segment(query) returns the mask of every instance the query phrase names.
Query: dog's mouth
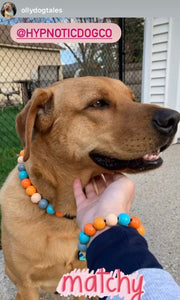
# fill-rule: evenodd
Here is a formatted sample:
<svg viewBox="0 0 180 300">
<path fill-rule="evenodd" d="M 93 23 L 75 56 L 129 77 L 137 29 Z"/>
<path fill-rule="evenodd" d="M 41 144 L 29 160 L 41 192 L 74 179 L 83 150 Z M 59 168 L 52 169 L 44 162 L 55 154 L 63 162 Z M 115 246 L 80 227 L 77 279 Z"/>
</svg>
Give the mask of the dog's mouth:
<svg viewBox="0 0 180 300">
<path fill-rule="evenodd" d="M 164 147 L 161 149 L 159 149 L 147 154 L 142 157 L 137 159 L 127 160 L 120 160 L 116 158 L 108 156 L 105 155 L 94 151 L 90 153 L 90 157 L 95 163 L 104 168 L 108 170 L 123 170 L 128 169 L 132 171 L 144 171 L 153 169 L 157 168 L 161 166 L 163 162 L 162 158 L 160 156 L 160 152 L 164 150 L 166 148 Z"/>
</svg>

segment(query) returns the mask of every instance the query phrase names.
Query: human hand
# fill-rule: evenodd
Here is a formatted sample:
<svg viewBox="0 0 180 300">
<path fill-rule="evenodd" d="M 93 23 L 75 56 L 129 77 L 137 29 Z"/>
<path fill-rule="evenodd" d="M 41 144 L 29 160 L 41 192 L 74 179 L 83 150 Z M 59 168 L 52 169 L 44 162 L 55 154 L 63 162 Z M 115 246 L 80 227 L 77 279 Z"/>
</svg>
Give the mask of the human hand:
<svg viewBox="0 0 180 300">
<path fill-rule="evenodd" d="M 111 175 L 107 174 L 103 174 L 106 180 L 106 184 L 101 176 L 95 177 L 96 184 L 98 188 L 99 193 L 97 196 L 92 179 L 85 188 L 85 194 L 83 190 L 80 179 L 75 179 L 73 186 L 77 207 L 77 221 L 80 228 L 82 230 L 84 229 L 84 225 L 88 223 L 93 223 L 94 219 L 100 216 L 105 219 L 108 214 L 112 213 L 118 216 L 119 214 L 124 212 L 128 214 L 132 204 L 135 190 L 135 186 L 133 182 L 123 174 L 113 174 Z"/>
</svg>

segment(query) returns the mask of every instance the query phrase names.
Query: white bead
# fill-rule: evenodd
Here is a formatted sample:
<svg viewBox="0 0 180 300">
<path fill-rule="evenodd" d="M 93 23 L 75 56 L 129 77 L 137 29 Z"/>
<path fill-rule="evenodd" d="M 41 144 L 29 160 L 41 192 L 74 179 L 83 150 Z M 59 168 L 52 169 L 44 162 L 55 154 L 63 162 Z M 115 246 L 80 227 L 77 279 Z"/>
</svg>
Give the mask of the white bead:
<svg viewBox="0 0 180 300">
<path fill-rule="evenodd" d="M 34 203 L 38 203 L 41 199 L 41 195 L 38 193 L 34 193 L 31 197 L 31 201 Z"/>
<path fill-rule="evenodd" d="M 105 217 L 106 223 L 106 225 L 109 226 L 113 226 L 117 225 L 118 221 L 117 216 L 116 215 L 111 213 L 112 214 L 107 215 L 106 219 Z"/>
<path fill-rule="evenodd" d="M 23 156 L 19 156 L 18 159 L 18 163 L 23 163 L 24 161 L 23 160 Z"/>
</svg>

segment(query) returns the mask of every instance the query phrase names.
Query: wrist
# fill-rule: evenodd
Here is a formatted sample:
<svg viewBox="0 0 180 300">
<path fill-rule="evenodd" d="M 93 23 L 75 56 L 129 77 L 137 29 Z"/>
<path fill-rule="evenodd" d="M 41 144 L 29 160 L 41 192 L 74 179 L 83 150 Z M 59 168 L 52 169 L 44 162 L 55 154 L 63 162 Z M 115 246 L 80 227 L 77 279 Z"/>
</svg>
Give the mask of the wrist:
<svg viewBox="0 0 180 300">
<path fill-rule="evenodd" d="M 96 231 L 95 235 L 91 236 L 91 237 L 88 244 L 87 245 L 87 249 L 89 247 L 92 242 L 96 237 L 100 235 L 104 232 L 110 229 L 110 226 L 106 226 L 105 228 L 99 231 Z"/>
<path fill-rule="evenodd" d="M 155 258 L 148 249 L 147 241 L 140 235 L 136 229 L 126 226 L 115 226 L 101 234 L 96 238 L 94 240 L 87 249 L 86 256 L 89 270 L 94 272 L 98 269 L 103 267 L 108 272 L 112 271 L 116 269 L 120 269 L 124 274 L 130 274 L 135 271 L 141 268 L 161 268 L 161 267 Z"/>
</svg>

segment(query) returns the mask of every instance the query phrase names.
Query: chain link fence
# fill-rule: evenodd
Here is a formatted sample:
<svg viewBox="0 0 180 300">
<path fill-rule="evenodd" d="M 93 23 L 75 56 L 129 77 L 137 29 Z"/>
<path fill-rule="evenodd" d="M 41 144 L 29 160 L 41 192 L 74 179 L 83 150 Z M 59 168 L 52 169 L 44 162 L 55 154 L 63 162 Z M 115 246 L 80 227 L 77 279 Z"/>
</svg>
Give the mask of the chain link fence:
<svg viewBox="0 0 180 300">
<path fill-rule="evenodd" d="M 137 101 L 141 102 L 141 94 L 142 72 L 143 49 L 144 27 L 144 19 L 140 18 L 125 18 L 122 23 L 123 31 L 123 43 L 124 65 L 124 74 L 123 72 L 124 77 L 123 79 L 124 83 L 128 85 L 133 91 L 135 95 Z"/>
<path fill-rule="evenodd" d="M 119 24 L 120 19 L 92 18 L 82 18 L 62 20 L 56 18 L 41 19 L 43 18 L 35 19 L 30 18 L 22 19 L 13 18 L 9 21 L 2 18 L 0 20 L 0 186 L 2 185 L 8 173 L 14 166 L 16 162 L 16 156 L 22 146 L 17 136 L 15 129 L 15 119 L 17 114 L 29 100 L 35 88 L 48 86 L 57 81 L 73 77 L 88 76 L 106 76 L 119 79 L 120 73 L 120 69 L 122 70 L 121 79 L 134 90 L 137 100 L 140 101 L 141 93 L 142 55 L 143 47 L 143 19 L 121 19 L 122 27 L 122 41 L 111 44 L 36 44 L 18 44 L 12 41 L 10 34 L 11 26 L 16 23 L 25 22 L 27 23 L 32 22 L 36 23 L 73 21 L 80 22 L 113 22 Z"/>
</svg>

